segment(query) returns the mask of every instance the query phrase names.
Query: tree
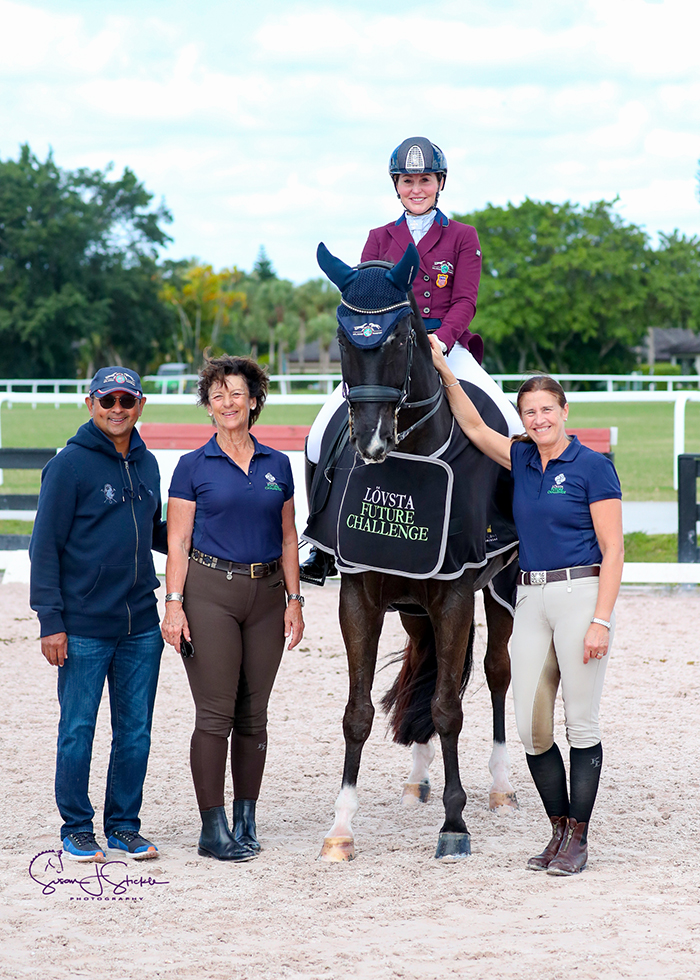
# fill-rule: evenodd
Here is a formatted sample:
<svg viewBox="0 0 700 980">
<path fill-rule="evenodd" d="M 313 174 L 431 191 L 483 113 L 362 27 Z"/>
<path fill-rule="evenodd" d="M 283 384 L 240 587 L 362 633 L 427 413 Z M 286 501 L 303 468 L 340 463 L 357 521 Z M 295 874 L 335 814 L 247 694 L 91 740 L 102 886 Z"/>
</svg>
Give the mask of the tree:
<svg viewBox="0 0 700 980">
<path fill-rule="evenodd" d="M 648 255 L 648 283 L 649 287 L 648 308 L 651 325 L 662 327 L 677 327 L 696 331 L 700 329 L 700 239 L 696 236 L 689 238 L 675 230 L 671 235 L 660 234 L 660 247 Z"/>
<path fill-rule="evenodd" d="M 89 373 L 98 362 L 128 362 L 143 372 L 157 355 L 160 338 L 171 333 L 171 314 L 158 299 L 160 285 L 156 249 L 170 240 L 161 226 L 173 219 L 163 204 L 151 209 L 152 196 L 127 167 L 119 179 L 109 180 L 110 166 L 103 171 L 82 169 L 64 172 L 55 164 L 52 153 L 41 163 L 25 144 L 17 161 L 0 161 L 0 376 L 74 376 L 80 365 Z"/>
<path fill-rule="evenodd" d="M 308 336 L 310 340 L 318 340 L 319 346 L 319 358 L 321 373 L 326 374 L 330 373 L 330 345 L 337 332 L 338 326 L 336 317 L 328 312 L 318 314 L 310 319 L 307 324 Z"/>
<path fill-rule="evenodd" d="M 268 280 L 276 278 L 276 274 L 271 262 L 266 252 L 265 247 L 261 245 L 253 269 L 253 276 L 262 282 Z"/>
<path fill-rule="evenodd" d="M 186 270 L 162 285 L 161 298 L 174 307 L 178 315 L 180 334 L 176 342 L 184 360 L 199 370 L 205 349 L 212 348 L 215 353 L 221 353 L 226 348 L 229 352 L 236 346 L 236 338 L 230 329 L 232 322 L 232 312 L 237 306 L 240 311 L 245 309 L 247 301 L 246 293 L 237 287 L 244 276 L 235 267 L 215 273 L 211 265 L 205 265 L 192 261 Z"/>
<path fill-rule="evenodd" d="M 520 206 L 492 207 L 455 218 L 477 227 L 484 255 L 476 327 L 486 340 L 487 365 L 504 373 L 532 369 L 566 373 L 629 369 L 634 362 L 631 348 L 643 338 L 647 324 L 647 235 L 612 212 L 615 202 L 600 201 L 582 208 L 569 202 L 560 205 L 526 199 Z"/>
<path fill-rule="evenodd" d="M 299 366 L 302 371 L 304 366 L 304 346 L 309 341 L 325 335 L 324 328 L 317 325 L 317 332 L 312 336 L 313 331 L 309 331 L 309 321 L 321 314 L 334 314 L 336 308 L 340 302 L 340 294 L 337 288 L 325 278 L 315 278 L 304 283 L 295 290 L 294 304 L 299 316 L 298 344 Z"/>
</svg>

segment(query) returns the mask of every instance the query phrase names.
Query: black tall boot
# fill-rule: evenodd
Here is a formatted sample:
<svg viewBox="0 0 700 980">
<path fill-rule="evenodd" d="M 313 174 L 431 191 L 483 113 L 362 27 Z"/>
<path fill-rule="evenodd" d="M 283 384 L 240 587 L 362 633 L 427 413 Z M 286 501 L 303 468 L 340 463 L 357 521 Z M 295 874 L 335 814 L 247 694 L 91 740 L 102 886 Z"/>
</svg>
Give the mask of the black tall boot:
<svg viewBox="0 0 700 980">
<path fill-rule="evenodd" d="M 198 855 L 213 857 L 217 859 L 238 862 L 249 861 L 258 855 L 250 848 L 234 840 L 229 829 L 225 809 L 222 805 L 206 810 L 200 811 L 202 822 L 202 830 L 199 841 L 198 850 Z"/>
<path fill-rule="evenodd" d="M 308 557 L 300 566 L 300 578 L 303 582 L 320 586 L 323 586 L 327 577 L 338 574 L 333 556 L 326 553 L 313 546 Z"/>
<path fill-rule="evenodd" d="M 257 854 L 261 850 L 261 846 L 257 838 L 255 818 L 256 800 L 234 800 L 233 807 L 233 826 L 232 835 L 237 844 L 250 850 Z"/>
<path fill-rule="evenodd" d="M 307 583 L 323 586 L 328 575 L 336 575 L 337 571 L 333 556 L 326 553 L 313 546 L 308 557 L 300 566 L 300 579 Z M 305 453 L 305 477 L 307 500 L 311 509 L 312 503 L 312 496 L 311 492 L 316 465 L 310 461 Z"/>
</svg>

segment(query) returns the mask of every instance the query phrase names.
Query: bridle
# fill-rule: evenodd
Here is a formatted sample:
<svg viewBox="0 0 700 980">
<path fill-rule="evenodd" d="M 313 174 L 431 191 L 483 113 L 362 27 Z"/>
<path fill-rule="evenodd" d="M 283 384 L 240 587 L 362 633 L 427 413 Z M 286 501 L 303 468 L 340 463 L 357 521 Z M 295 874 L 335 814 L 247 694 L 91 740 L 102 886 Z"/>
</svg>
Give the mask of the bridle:
<svg viewBox="0 0 700 980">
<path fill-rule="evenodd" d="M 364 402 L 395 402 L 394 417 L 394 441 L 397 446 L 421 425 L 429 420 L 440 408 L 445 391 L 436 374 L 437 387 L 435 392 L 427 398 L 414 401 L 407 401 L 410 387 L 413 358 L 416 342 L 415 328 L 411 325 L 408 333 L 406 367 L 402 388 L 380 385 L 359 385 L 350 387 L 344 380 L 342 386 L 342 392 L 349 405 L 350 430 L 352 435 L 354 418 L 353 411 L 354 404 Z M 430 411 L 407 429 L 400 432 L 398 430 L 399 412 L 403 409 L 413 409 L 433 405 Z M 383 312 L 382 310 L 358 311 L 369 315 Z M 339 342 L 341 357 L 341 370 L 345 347 Z M 379 265 L 378 261 L 366 264 Z M 411 309 L 410 303 L 406 302 L 406 306 Z M 391 264 L 387 263 L 390 269 Z"/>
</svg>

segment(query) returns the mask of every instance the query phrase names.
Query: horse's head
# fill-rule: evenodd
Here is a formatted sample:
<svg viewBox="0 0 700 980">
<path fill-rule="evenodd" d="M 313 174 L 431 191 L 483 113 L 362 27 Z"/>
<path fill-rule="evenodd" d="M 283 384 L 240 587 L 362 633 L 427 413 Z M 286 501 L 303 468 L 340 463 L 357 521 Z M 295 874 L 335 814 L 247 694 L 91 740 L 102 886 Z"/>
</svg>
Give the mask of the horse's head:
<svg viewBox="0 0 700 980">
<path fill-rule="evenodd" d="M 407 399 L 417 328 L 425 333 L 420 317 L 408 295 L 419 268 L 418 250 L 411 244 L 398 264 L 377 261 L 363 263 L 353 269 L 332 255 L 321 243 L 317 252 L 319 265 L 329 278 L 340 289 L 342 302 L 337 311 L 339 340 L 344 391 L 350 409 L 351 441 L 366 462 L 382 462 L 400 439 L 397 422 L 398 411 Z"/>
</svg>

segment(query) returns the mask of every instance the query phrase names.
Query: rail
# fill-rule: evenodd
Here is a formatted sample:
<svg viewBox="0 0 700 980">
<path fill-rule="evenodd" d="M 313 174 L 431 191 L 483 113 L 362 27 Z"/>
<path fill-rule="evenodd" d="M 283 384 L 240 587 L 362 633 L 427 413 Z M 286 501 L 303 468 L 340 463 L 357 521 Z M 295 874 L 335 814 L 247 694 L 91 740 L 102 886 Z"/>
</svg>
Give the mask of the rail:
<svg viewBox="0 0 700 980">
<path fill-rule="evenodd" d="M 665 391 L 567 392 L 569 402 L 674 402 L 673 457 L 673 488 L 678 490 L 678 457 L 685 452 L 685 409 L 688 401 L 700 401 L 700 391 Z M 0 409 L 5 404 L 73 404 L 80 408 L 84 401 L 84 394 L 50 393 L 13 393 L 0 391 Z M 272 405 L 323 405 L 327 399 L 325 394 L 269 394 L 265 403 Z M 148 395 L 149 404 L 157 405 L 195 405 L 196 395 L 191 393 L 174 395 Z M 0 428 L 0 447 L 2 442 Z"/>
<path fill-rule="evenodd" d="M 561 383 L 577 383 L 598 384 L 602 392 L 613 393 L 621 390 L 630 391 L 675 391 L 690 386 L 695 389 L 700 389 L 700 376 L 692 375 L 590 374 L 568 374 L 552 374 Z M 0 379 L 0 393 L 33 394 L 76 394 L 86 396 L 90 379 Z M 325 373 L 293 374 L 272 374 L 269 380 L 280 388 L 279 393 L 283 395 L 293 394 L 293 387 L 301 385 L 307 386 L 318 384 L 328 395 L 341 380 L 340 373 Z M 159 395 L 182 395 L 196 386 L 198 374 L 185 374 L 172 376 L 148 375 L 142 377 L 143 383 L 160 388 Z M 502 389 L 506 385 L 518 387 L 526 376 L 522 373 L 491 374 Z"/>
</svg>

